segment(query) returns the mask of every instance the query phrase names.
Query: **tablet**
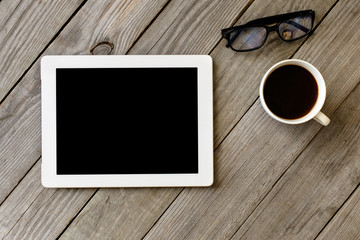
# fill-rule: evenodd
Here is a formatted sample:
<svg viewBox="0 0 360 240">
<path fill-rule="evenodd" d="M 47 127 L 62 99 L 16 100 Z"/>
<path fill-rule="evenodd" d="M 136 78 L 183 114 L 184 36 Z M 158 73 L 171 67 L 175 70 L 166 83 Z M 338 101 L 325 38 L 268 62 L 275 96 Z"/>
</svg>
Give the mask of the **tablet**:
<svg viewBox="0 0 360 240">
<path fill-rule="evenodd" d="M 206 55 L 158 56 L 133 56 L 45 56 L 41 59 L 42 125 L 42 183 L 44 187 L 63 187 L 70 188 L 93 187 L 145 187 L 186 186 L 210 186 L 213 182 L 213 111 L 212 88 L 212 58 Z"/>
</svg>

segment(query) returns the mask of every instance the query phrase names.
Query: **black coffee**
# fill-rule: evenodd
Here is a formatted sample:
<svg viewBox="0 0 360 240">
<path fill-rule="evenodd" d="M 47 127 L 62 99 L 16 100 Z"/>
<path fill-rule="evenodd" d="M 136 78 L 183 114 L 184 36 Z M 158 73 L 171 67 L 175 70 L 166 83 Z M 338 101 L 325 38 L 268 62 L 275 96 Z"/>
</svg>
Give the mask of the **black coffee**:
<svg viewBox="0 0 360 240">
<path fill-rule="evenodd" d="M 267 106 L 274 114 L 282 118 L 289 119 L 295 119 L 300 118 L 309 113 L 315 104 L 318 94 L 318 87 L 315 79 L 309 71 L 297 65 L 285 65 L 273 71 L 266 80 L 264 87 L 264 98 Z"/>
</svg>

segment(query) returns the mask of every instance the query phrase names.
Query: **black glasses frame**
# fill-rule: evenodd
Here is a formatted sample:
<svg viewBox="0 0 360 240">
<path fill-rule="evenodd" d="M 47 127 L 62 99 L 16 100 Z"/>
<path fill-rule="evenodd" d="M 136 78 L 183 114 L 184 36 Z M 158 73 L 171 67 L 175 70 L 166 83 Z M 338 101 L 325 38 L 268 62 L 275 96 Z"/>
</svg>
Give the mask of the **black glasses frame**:
<svg viewBox="0 0 360 240">
<path fill-rule="evenodd" d="M 233 50 L 239 52 L 245 52 L 255 50 L 261 48 L 265 43 L 269 33 L 273 31 L 276 31 L 281 39 L 286 42 L 291 42 L 312 34 L 313 32 L 313 27 L 315 16 L 315 11 L 311 10 L 305 10 L 303 11 L 293 12 L 284 14 L 266 17 L 253 20 L 245 24 L 229 28 L 223 29 L 221 31 L 222 35 L 228 42 L 226 46 L 231 48 Z M 249 49 L 241 50 L 233 48 L 232 43 L 240 33 L 240 30 L 231 40 L 230 35 L 234 31 L 245 29 L 250 27 L 262 27 L 266 29 L 266 35 L 262 43 L 258 47 Z M 281 35 L 279 31 L 279 26 L 287 20 L 304 15 L 311 15 L 311 27 L 312 28 L 308 29 L 294 22 L 290 23 L 301 29 L 305 32 L 308 32 L 304 35 L 293 39 L 284 39 Z M 271 26 L 267 26 L 267 25 L 276 24 L 277 25 Z"/>
</svg>

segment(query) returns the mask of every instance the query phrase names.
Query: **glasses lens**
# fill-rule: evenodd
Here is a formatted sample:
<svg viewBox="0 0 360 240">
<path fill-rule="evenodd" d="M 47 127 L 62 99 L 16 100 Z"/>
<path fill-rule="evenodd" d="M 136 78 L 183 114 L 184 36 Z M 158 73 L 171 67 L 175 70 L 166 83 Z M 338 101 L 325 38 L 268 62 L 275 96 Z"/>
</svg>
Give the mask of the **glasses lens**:
<svg viewBox="0 0 360 240">
<path fill-rule="evenodd" d="M 232 48 L 238 50 L 249 50 L 257 48 L 261 46 L 264 42 L 266 38 L 266 29 L 263 27 L 251 27 L 239 30 L 234 30 L 234 31 L 230 33 L 230 41 L 229 41 Z"/>
<path fill-rule="evenodd" d="M 286 41 L 290 41 L 298 39 L 310 33 L 312 26 L 312 19 L 311 15 L 304 15 L 287 20 L 279 25 L 279 33 L 282 39 Z"/>
</svg>

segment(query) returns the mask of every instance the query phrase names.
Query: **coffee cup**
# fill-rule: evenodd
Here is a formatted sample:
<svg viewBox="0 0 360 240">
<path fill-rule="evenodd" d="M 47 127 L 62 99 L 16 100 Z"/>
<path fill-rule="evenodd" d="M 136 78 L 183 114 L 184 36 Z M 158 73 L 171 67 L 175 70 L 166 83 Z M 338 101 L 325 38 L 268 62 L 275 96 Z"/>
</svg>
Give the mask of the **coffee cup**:
<svg viewBox="0 0 360 240">
<path fill-rule="evenodd" d="M 263 77 L 261 82 L 259 91 L 261 104 L 267 113 L 273 118 L 281 122 L 289 124 L 298 124 L 306 122 L 313 119 L 325 126 L 326 126 L 330 123 L 330 119 L 320 111 L 325 101 L 326 95 L 326 86 L 322 75 L 315 67 L 306 61 L 295 59 L 289 59 L 277 63 L 270 68 Z"/>
</svg>

